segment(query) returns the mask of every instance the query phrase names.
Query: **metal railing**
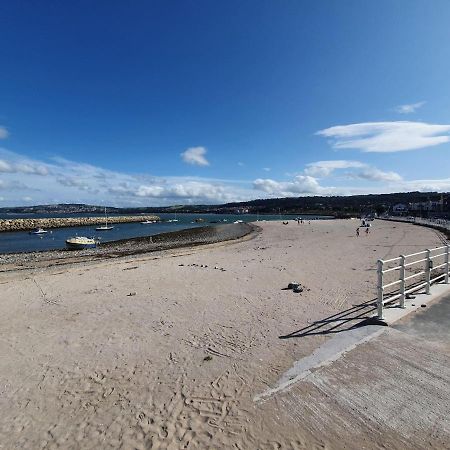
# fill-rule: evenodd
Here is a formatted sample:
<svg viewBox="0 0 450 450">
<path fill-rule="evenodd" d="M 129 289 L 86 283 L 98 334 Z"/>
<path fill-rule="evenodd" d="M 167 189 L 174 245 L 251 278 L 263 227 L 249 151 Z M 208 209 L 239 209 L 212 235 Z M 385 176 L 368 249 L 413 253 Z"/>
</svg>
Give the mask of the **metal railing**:
<svg viewBox="0 0 450 450">
<path fill-rule="evenodd" d="M 429 249 L 423 251 L 386 260 L 377 260 L 377 274 L 378 278 L 377 289 L 378 293 L 377 304 L 378 318 L 383 320 L 383 311 L 384 305 L 399 301 L 400 308 L 405 308 L 405 302 L 407 295 L 425 288 L 426 294 L 430 294 L 430 289 L 432 284 L 443 280 L 447 285 L 449 282 L 449 268 L 450 246 L 445 244 L 445 246 Z"/>
<path fill-rule="evenodd" d="M 400 222 L 405 222 L 422 225 L 430 226 L 430 227 L 442 229 L 450 231 L 450 219 L 438 218 L 425 218 L 415 217 L 393 216 L 385 216 L 380 219 L 389 220 Z"/>
</svg>

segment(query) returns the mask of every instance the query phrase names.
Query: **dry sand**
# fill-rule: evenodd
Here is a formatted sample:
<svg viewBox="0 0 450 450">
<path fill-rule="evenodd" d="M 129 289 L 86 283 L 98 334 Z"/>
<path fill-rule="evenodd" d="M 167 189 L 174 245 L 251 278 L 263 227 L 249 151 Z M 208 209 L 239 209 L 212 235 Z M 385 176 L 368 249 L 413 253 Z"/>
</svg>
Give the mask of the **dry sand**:
<svg viewBox="0 0 450 450">
<path fill-rule="evenodd" d="M 254 402 L 254 397 L 275 384 L 296 360 L 308 355 L 331 336 L 321 334 L 289 339 L 279 339 L 355 305 L 375 299 L 375 260 L 441 245 L 441 238 L 435 231 L 411 225 L 376 221 L 369 235 L 355 236 L 357 221 L 314 221 L 307 225 L 260 222 L 261 231 L 238 242 L 183 249 L 79 265 L 0 273 L 0 448 L 168 449 L 191 448 L 341 448 L 330 424 L 320 433 L 307 421 L 290 420 L 285 401 Z M 308 288 L 300 295 L 284 289 L 290 281 L 298 281 Z M 376 448 L 382 444 L 375 441 L 364 448 Z M 345 448 L 362 448 L 357 441 Z"/>
</svg>

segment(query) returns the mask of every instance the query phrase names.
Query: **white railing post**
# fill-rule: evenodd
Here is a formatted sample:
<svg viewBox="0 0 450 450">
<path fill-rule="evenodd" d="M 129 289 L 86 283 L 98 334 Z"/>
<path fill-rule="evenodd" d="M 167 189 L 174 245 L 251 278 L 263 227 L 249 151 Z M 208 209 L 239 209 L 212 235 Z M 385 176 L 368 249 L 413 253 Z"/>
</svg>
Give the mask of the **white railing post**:
<svg viewBox="0 0 450 450">
<path fill-rule="evenodd" d="M 431 276 L 431 269 L 432 265 L 431 254 L 431 250 L 427 248 L 426 253 L 426 265 L 425 269 L 426 287 L 426 294 L 430 296 Z"/>
<path fill-rule="evenodd" d="M 377 303 L 378 319 L 381 320 L 383 319 L 383 261 L 378 259 L 377 264 L 377 279 L 378 277 L 377 286 L 377 290 L 378 294 Z"/>
<path fill-rule="evenodd" d="M 449 263 L 450 245 L 446 245 L 445 262 L 445 283 L 448 284 L 449 282 L 449 268 L 450 270 Z"/>
<path fill-rule="evenodd" d="M 400 300 L 400 306 L 401 308 L 405 308 L 405 261 L 406 257 L 404 255 L 400 255 L 401 260 L 400 271 L 400 295 L 401 293 Z"/>
</svg>

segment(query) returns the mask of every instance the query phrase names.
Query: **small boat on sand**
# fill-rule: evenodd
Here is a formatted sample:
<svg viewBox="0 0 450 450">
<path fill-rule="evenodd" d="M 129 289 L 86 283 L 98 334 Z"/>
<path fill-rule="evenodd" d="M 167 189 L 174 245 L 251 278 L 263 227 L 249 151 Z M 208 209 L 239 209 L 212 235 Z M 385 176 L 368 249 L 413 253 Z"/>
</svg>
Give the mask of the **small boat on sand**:
<svg viewBox="0 0 450 450">
<path fill-rule="evenodd" d="M 29 232 L 29 234 L 38 235 L 44 234 L 48 232 L 48 231 L 41 228 L 35 228 L 35 229 Z"/>
<path fill-rule="evenodd" d="M 66 245 L 68 249 L 75 250 L 94 248 L 96 247 L 97 243 L 93 238 L 82 237 L 76 236 L 77 237 L 70 238 L 66 240 Z"/>
</svg>

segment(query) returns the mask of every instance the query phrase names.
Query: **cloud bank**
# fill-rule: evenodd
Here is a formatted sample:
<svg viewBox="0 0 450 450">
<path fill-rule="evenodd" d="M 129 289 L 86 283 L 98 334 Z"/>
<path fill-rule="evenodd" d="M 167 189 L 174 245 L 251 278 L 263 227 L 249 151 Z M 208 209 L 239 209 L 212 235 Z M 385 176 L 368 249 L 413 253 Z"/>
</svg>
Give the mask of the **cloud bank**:
<svg viewBox="0 0 450 450">
<path fill-rule="evenodd" d="M 130 174 L 56 157 L 45 162 L 32 159 L 0 148 L 0 188 L 3 207 L 28 203 L 38 204 L 53 203 L 77 203 L 104 204 L 114 206 L 160 206 L 178 204 L 213 204 L 273 197 L 296 197 L 316 195 L 343 195 L 421 190 L 450 191 L 450 178 L 437 180 L 404 180 L 397 172 L 381 170 L 360 161 L 348 160 L 334 160 L 311 162 L 298 174 L 289 179 L 261 178 L 245 181 L 214 179 L 195 177 L 160 177 L 147 174 Z"/>
</svg>

